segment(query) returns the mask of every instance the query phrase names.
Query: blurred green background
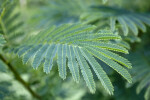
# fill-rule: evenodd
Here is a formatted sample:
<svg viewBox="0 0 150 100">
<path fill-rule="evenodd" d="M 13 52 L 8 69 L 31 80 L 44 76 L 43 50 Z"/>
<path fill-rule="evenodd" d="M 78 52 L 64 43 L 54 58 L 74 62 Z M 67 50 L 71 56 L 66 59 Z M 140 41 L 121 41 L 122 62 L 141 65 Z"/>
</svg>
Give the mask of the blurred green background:
<svg viewBox="0 0 150 100">
<path fill-rule="evenodd" d="M 95 94 L 91 94 L 86 86 L 82 78 L 79 84 L 78 84 L 73 81 L 70 72 L 67 73 L 67 79 L 63 80 L 59 77 L 58 72 L 56 61 L 53 68 L 50 74 L 43 73 L 42 65 L 36 70 L 33 69 L 30 64 L 24 65 L 21 60 L 16 56 L 7 52 L 8 47 L 17 45 L 22 42 L 23 38 L 36 34 L 44 28 L 54 25 L 58 26 L 65 23 L 74 23 L 78 22 L 95 25 L 101 28 L 109 29 L 110 27 L 108 19 L 100 16 L 104 14 L 102 11 L 98 17 L 99 21 L 92 16 L 92 11 L 89 7 L 95 6 L 116 7 L 141 14 L 144 14 L 150 20 L 150 0 L 109 0 L 105 3 L 101 0 L 0 0 L 0 11 L 2 14 L 3 8 L 8 9 L 3 20 L 6 22 L 6 26 L 10 27 L 9 33 L 7 37 L 8 41 L 7 45 L 3 48 L 6 52 L 5 53 L 5 57 L 8 61 L 14 68 L 21 77 L 33 90 L 37 94 L 40 96 L 41 100 L 146 100 L 144 99 L 150 100 L 150 89 L 148 90 L 146 89 L 150 87 L 150 78 L 143 82 L 142 80 L 150 74 L 150 26 L 146 25 L 146 31 L 144 32 L 140 30 L 139 31 L 137 36 L 133 35 L 130 31 L 128 36 L 121 35 L 129 47 L 130 55 L 123 55 L 130 60 L 134 68 L 129 71 L 133 77 L 133 83 L 131 84 L 128 83 L 120 76 L 111 69 L 106 66 L 106 65 L 99 61 L 102 65 L 107 67 L 104 68 L 111 80 L 113 84 L 115 90 L 114 95 L 109 95 L 105 90 L 95 75 L 94 76 L 96 83 L 97 89 Z M 31 93 L 19 82 L 12 72 L 8 69 L 6 64 L 0 61 L 0 96 L 1 100 L 37 100 L 37 98 L 33 97 Z M 137 88 L 140 83 L 144 85 L 141 91 L 137 94 Z M 88 12 L 92 17 L 87 18 L 83 18 Z M 119 26 L 118 22 L 116 26 L 119 31 Z M 107 14 L 107 9 L 105 13 Z"/>
</svg>

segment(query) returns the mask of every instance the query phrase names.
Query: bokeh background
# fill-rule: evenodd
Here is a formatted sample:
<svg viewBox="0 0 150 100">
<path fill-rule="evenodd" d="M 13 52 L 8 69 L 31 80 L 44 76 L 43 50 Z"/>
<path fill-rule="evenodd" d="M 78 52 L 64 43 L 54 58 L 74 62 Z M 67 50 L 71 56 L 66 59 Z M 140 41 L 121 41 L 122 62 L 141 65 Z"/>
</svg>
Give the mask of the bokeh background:
<svg viewBox="0 0 150 100">
<path fill-rule="evenodd" d="M 133 65 L 133 69 L 129 70 L 134 79 L 132 84 L 127 83 L 122 77 L 100 61 L 111 80 L 115 90 L 114 95 L 109 95 L 105 90 L 95 75 L 94 76 L 96 83 L 97 88 L 95 94 L 91 94 L 82 78 L 79 84 L 75 83 L 72 79 L 70 72 L 67 73 L 67 77 L 64 81 L 59 77 L 58 70 L 56 62 L 54 62 L 54 67 L 50 74 L 47 74 L 43 72 L 42 64 L 36 71 L 31 67 L 30 63 L 25 65 L 22 62 L 20 58 L 13 54 L 8 52 L 7 50 L 9 46 L 15 46 L 22 42 L 24 38 L 32 35 L 33 36 L 39 32 L 43 29 L 48 27 L 54 25 L 58 26 L 65 23 L 75 23 L 80 22 L 82 23 L 95 25 L 102 29 L 110 29 L 110 24 L 108 18 L 112 15 L 109 15 L 111 8 L 109 12 L 105 7 L 109 7 L 122 9 L 140 14 L 144 14 L 149 23 L 150 21 L 150 0 L 109 0 L 105 3 L 101 0 L 0 0 L 0 13 L 4 8 L 8 9 L 3 19 L 6 25 L 6 29 L 8 29 L 8 41 L 7 45 L 3 49 L 6 51 L 5 56 L 20 76 L 41 98 L 41 100 L 146 100 L 150 100 L 150 25 L 145 25 L 146 31 L 144 32 L 140 30 L 136 36 L 129 31 L 128 36 L 124 36 L 123 32 L 119 31 L 120 26 L 121 25 L 117 23 L 116 27 L 118 30 L 116 34 L 121 34 L 123 38 L 130 53 L 127 55 L 122 55 L 129 59 Z M 4 62 L 0 61 L 0 100 L 36 100 L 37 98 L 33 97 L 31 93 L 20 83 L 13 73 L 9 70 Z M 91 9 L 89 9 L 93 6 L 104 6 L 104 12 L 100 10 L 97 18 L 95 20 Z M 104 18 L 103 15 L 105 11 L 106 16 L 108 12 L 108 14 L 108 16 Z M 86 14 L 89 14 L 91 17 L 87 18 Z M 0 27 L 0 32 L 2 31 Z"/>
</svg>

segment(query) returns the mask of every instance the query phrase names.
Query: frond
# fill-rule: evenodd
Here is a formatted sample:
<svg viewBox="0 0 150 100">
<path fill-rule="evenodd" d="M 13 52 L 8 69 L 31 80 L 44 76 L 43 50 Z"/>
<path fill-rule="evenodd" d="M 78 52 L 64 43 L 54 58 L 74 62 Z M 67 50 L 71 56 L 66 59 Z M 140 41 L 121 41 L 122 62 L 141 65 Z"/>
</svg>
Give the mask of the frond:
<svg viewBox="0 0 150 100">
<path fill-rule="evenodd" d="M 73 47 L 71 46 L 67 46 L 67 54 L 68 62 L 68 66 L 72 75 L 73 79 L 77 82 L 79 82 L 79 77 L 80 79 L 79 75 L 80 77 L 79 73 L 79 69 L 78 65 L 76 61 L 76 57 L 74 53 Z M 79 67 L 82 68 L 82 66 Z M 84 76 L 84 75 L 83 74 L 83 76 Z"/>
<path fill-rule="evenodd" d="M 95 72 L 98 78 L 101 82 L 102 84 L 109 94 L 113 94 L 114 89 L 111 82 L 106 73 L 101 66 L 90 53 L 85 50 L 82 50 L 80 49 L 82 53 L 82 54 L 90 64 Z"/>
<path fill-rule="evenodd" d="M 149 100 L 150 98 L 150 94 L 149 96 L 150 92 L 150 86 L 149 86 L 146 91 L 144 96 L 146 100 Z"/>
<path fill-rule="evenodd" d="M 77 58 L 76 56 L 78 62 L 80 66 L 81 72 L 83 76 L 85 81 L 86 81 L 86 83 L 89 88 L 91 92 L 95 92 L 96 88 L 95 87 L 95 83 L 93 77 L 93 75 L 88 64 L 85 59 L 82 55 L 82 54 L 79 48 L 78 47 L 74 48 L 74 49 L 76 53 Z"/>
<path fill-rule="evenodd" d="M 130 48 L 130 44 L 127 42 L 122 40 L 120 41 L 116 41 L 116 45 L 117 43 L 118 45 L 123 47 L 129 50 Z"/>
<path fill-rule="evenodd" d="M 130 83 L 131 83 L 131 79 L 132 80 L 130 75 L 126 69 L 125 69 L 117 63 L 112 60 L 108 57 L 107 57 L 102 54 L 98 52 L 99 50 L 93 47 L 94 48 L 88 47 L 86 47 L 88 51 L 94 55 L 96 57 L 111 67 L 113 67 L 111 68 L 115 70 L 120 74 Z"/>
<path fill-rule="evenodd" d="M 20 15 L 19 11 L 16 10 L 17 5 L 16 0 L 8 1 L 10 0 L 4 0 L 3 3 L 3 4 L 7 4 L 5 5 L 1 5 L 0 7 L 2 10 L 0 16 L 0 33 L 4 35 L 7 42 L 7 44 L 17 44 L 17 42 L 19 41 L 18 37 L 19 39 L 22 35 L 23 37 L 23 33 L 22 29 L 23 23 L 20 19 Z"/>
<path fill-rule="evenodd" d="M 122 30 L 125 36 L 127 36 L 130 31 L 132 31 L 136 37 L 138 34 L 139 29 L 143 31 L 144 32 L 146 32 L 146 25 L 149 25 L 150 27 L 150 18 L 147 16 L 146 15 L 133 12 L 118 8 L 114 7 L 102 6 L 93 6 L 91 12 L 88 13 L 88 12 L 84 14 L 81 16 L 81 20 L 85 23 L 89 23 L 96 22 L 94 21 L 101 22 L 96 20 L 103 20 L 107 19 L 106 20 L 110 19 L 110 26 L 112 31 L 115 31 L 116 27 L 115 29 L 117 22 L 118 22 L 121 27 Z"/>
<path fill-rule="evenodd" d="M 61 78 L 65 79 L 67 74 L 66 71 L 66 64 L 67 50 L 67 46 L 65 43 L 64 45 L 60 45 L 58 48 L 57 61 L 59 73 L 59 75 Z"/>
<path fill-rule="evenodd" d="M 134 84 L 138 82 L 139 82 L 138 87 L 137 85 L 136 92 L 139 94 L 143 89 L 147 90 L 145 92 L 145 100 L 149 100 L 150 98 L 150 79 L 149 81 L 150 77 L 150 66 L 148 60 L 138 52 L 139 53 L 133 53 L 128 57 L 131 61 L 133 65 L 133 68 L 130 73 L 132 74 L 133 78 L 133 83 L 131 84 L 127 84 L 127 87 L 130 87 Z M 135 60 L 136 59 L 138 60 Z"/>
<path fill-rule="evenodd" d="M 112 40 L 116 40 L 121 39 L 119 36 L 112 33 L 94 33 L 93 30 L 97 27 L 90 25 L 83 25 L 78 23 L 76 24 L 64 24 L 60 26 L 56 27 L 52 27 L 47 31 L 40 32 L 40 33 L 28 39 L 20 46 L 15 48 L 14 51 L 16 53 L 20 56 L 22 57 L 24 63 L 27 63 L 31 58 L 32 60 L 32 66 L 35 70 L 36 69 L 40 66 L 39 65 L 43 63 L 43 68 L 44 72 L 48 73 L 52 70 L 54 57 L 57 57 L 57 61 L 59 74 L 62 79 L 65 79 L 67 74 L 66 69 L 67 71 L 67 65 L 69 69 L 75 82 L 79 83 L 80 77 L 80 69 L 82 74 L 82 75 L 88 87 L 93 94 L 96 91 L 95 84 L 90 66 L 92 67 L 98 78 L 101 82 L 109 94 L 113 94 L 114 89 L 113 88 L 112 84 L 106 73 L 100 65 L 96 60 L 95 57 L 102 61 L 115 70 L 121 75 L 129 82 L 131 82 L 131 77 L 127 70 L 122 66 L 126 66 L 128 68 L 132 67 L 128 60 L 122 57 L 115 53 L 111 52 L 112 51 L 124 53 L 128 53 L 127 49 L 114 43 L 110 43 L 109 41 Z"/>
<path fill-rule="evenodd" d="M 89 8 L 93 5 L 102 4 L 102 2 L 104 3 L 109 0 L 106 0 L 78 0 L 50 0 L 51 1 L 46 1 L 46 5 L 49 5 L 47 6 L 42 7 L 39 9 L 41 13 L 36 12 L 38 13 L 33 14 L 34 17 L 31 19 L 31 23 L 36 22 L 37 22 L 36 25 L 40 25 L 41 26 L 45 25 L 45 23 L 47 23 L 51 25 L 61 25 L 63 23 L 72 23 L 79 22 L 79 18 L 82 13 L 88 11 Z M 52 13 L 49 13 L 50 12 Z M 34 20 L 36 21 L 33 21 Z"/>
</svg>

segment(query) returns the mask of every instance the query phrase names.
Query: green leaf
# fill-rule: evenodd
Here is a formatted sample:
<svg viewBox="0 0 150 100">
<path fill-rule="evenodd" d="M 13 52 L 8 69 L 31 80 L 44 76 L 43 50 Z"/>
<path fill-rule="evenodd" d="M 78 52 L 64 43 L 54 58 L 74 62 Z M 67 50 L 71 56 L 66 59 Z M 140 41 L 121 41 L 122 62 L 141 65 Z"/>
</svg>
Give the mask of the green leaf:
<svg viewBox="0 0 150 100">
<path fill-rule="evenodd" d="M 20 58 L 25 52 L 26 52 L 32 48 L 34 46 L 30 45 L 29 46 L 25 46 L 18 48 L 18 51 L 16 52 Z"/>
<path fill-rule="evenodd" d="M 128 30 L 129 32 L 127 25 L 127 23 L 122 19 L 124 18 L 118 17 L 118 20 L 122 27 L 122 29 L 126 37 L 128 34 Z"/>
<path fill-rule="evenodd" d="M 27 63 L 29 59 L 35 55 L 37 51 L 41 48 L 42 45 L 40 45 L 42 44 L 38 45 L 30 49 L 23 57 L 23 63 Z"/>
<path fill-rule="evenodd" d="M 4 9 L 3 10 L 0 16 L 0 32 L 2 35 L 3 33 L 6 38 L 9 45 L 13 46 L 15 43 L 15 45 L 20 43 L 21 40 L 22 40 L 24 39 L 20 36 L 22 36 L 24 35 L 24 31 L 22 27 L 23 27 L 23 22 L 24 21 L 20 20 L 20 14 L 17 9 L 17 12 L 15 8 L 18 6 L 16 6 L 16 2 L 14 1 L 6 1 L 3 6 L 0 7 L 0 8 Z M 1 3 L 4 2 L 3 0 Z M 21 39 L 19 38 L 21 37 Z"/>
<path fill-rule="evenodd" d="M 142 89 L 147 85 L 149 84 L 149 81 L 148 81 L 150 78 L 150 73 L 145 77 L 143 77 L 145 78 L 141 81 L 136 90 L 137 93 L 139 94 Z"/>
<path fill-rule="evenodd" d="M 129 21 L 133 21 L 132 22 L 136 24 L 134 25 L 136 25 L 144 32 L 146 32 L 146 27 L 142 22 L 142 21 L 135 17 L 134 18 L 130 15 L 127 16 L 132 20 Z"/>
<path fill-rule="evenodd" d="M 66 79 L 67 71 L 68 67 L 70 71 L 74 80 L 74 81 L 78 83 L 80 79 L 80 70 L 87 85 L 91 92 L 94 93 L 96 89 L 91 68 L 93 69 L 99 79 L 106 90 L 109 94 L 113 94 L 114 89 L 113 88 L 112 84 L 106 73 L 103 69 L 95 59 L 94 57 L 96 57 L 107 64 L 115 70 L 120 74 L 127 80 L 131 83 L 131 77 L 127 70 L 122 67 L 125 66 L 131 69 L 131 65 L 128 60 L 116 54 L 116 52 L 127 53 L 128 53 L 127 49 L 115 43 L 111 42 L 113 40 L 117 40 L 121 39 L 121 37 L 110 32 L 103 30 L 99 33 L 95 33 L 94 31 L 96 27 L 94 26 L 77 23 L 78 24 L 67 24 L 61 25 L 57 27 L 53 26 L 50 28 L 42 31 L 33 37 L 31 37 L 24 41 L 24 44 L 20 45 L 20 46 L 15 48 L 14 51 L 16 53 L 20 56 L 23 57 L 23 62 L 25 63 L 31 59 L 32 59 L 32 68 L 37 69 L 41 63 L 45 63 L 44 64 L 43 68 L 44 72 L 48 73 L 52 70 L 54 58 L 57 57 L 57 63 L 58 67 L 59 75 L 62 79 Z M 117 63 L 123 64 L 122 65 L 124 66 L 122 66 Z M 115 53 L 114 53 L 110 51 L 115 51 Z M 91 67 L 89 65 L 90 63 Z"/>
<path fill-rule="evenodd" d="M 132 68 L 131 63 L 126 59 L 120 56 L 119 55 L 107 50 L 95 47 L 92 47 L 96 50 L 100 52 L 98 53 L 104 54 L 102 55 L 113 60 L 129 68 Z"/>
<path fill-rule="evenodd" d="M 40 64 L 43 59 L 44 59 L 45 53 L 49 45 L 47 44 L 46 44 L 42 46 L 37 53 L 36 53 L 34 58 L 35 58 L 33 61 L 32 65 L 34 69 L 38 69 L 37 68 Z"/>
<path fill-rule="evenodd" d="M 149 62 L 149 58 L 147 58 L 148 56 L 147 57 L 140 52 L 135 52 L 137 53 L 132 53 L 128 56 L 127 56 L 129 60 L 131 60 L 133 67 L 134 68 L 130 70 L 130 72 L 133 78 L 133 83 L 131 84 L 127 84 L 127 87 L 130 87 L 137 83 L 138 83 L 136 90 L 137 93 L 144 92 L 143 90 L 146 90 L 144 96 L 146 100 L 149 100 L 150 94 L 149 96 L 150 79 L 149 81 L 150 77 L 150 69 Z"/>
<path fill-rule="evenodd" d="M 84 13 L 83 12 L 83 16 L 81 16 L 81 21 L 84 23 L 90 23 L 88 24 L 94 23 L 100 27 L 98 28 L 104 27 L 102 26 L 108 24 L 108 22 L 110 22 L 110 26 L 112 31 L 114 32 L 115 28 L 115 27 L 120 28 L 121 28 L 125 36 L 129 35 L 130 34 L 131 36 L 133 32 L 133 34 L 136 36 L 137 36 L 139 32 L 138 28 L 142 30 L 144 32 L 146 32 L 146 27 L 145 23 L 146 24 L 150 26 L 150 20 L 149 16 L 145 14 L 146 15 L 139 13 L 134 13 L 136 12 L 126 10 L 121 8 L 101 5 L 97 6 L 96 4 L 94 7 L 94 4 L 90 10 L 90 12 L 88 11 Z M 131 34 L 128 32 L 130 32 L 129 29 L 131 30 L 132 33 Z M 105 24 L 102 24 L 103 23 Z M 118 27 L 119 26 L 121 27 Z"/>
<path fill-rule="evenodd" d="M 79 67 L 77 63 L 75 58 L 75 54 L 73 50 L 73 47 L 71 46 L 67 46 L 67 54 L 68 62 L 68 66 L 71 72 L 72 76 L 75 82 L 76 81 L 78 83 L 80 78 L 79 71 Z"/>
<path fill-rule="evenodd" d="M 117 18 L 111 17 L 110 20 L 110 26 L 112 31 L 115 31 L 116 19 Z"/>
<path fill-rule="evenodd" d="M 85 50 L 80 49 L 82 53 L 82 54 L 90 64 L 95 72 L 97 76 L 101 82 L 102 84 L 109 94 L 113 94 L 114 89 L 110 80 L 107 75 L 103 69 L 100 65 L 90 53 Z"/>
<path fill-rule="evenodd" d="M 150 26 L 150 18 L 145 16 L 136 14 L 135 16 L 134 14 L 135 17 L 139 19 L 143 22 Z"/>
<path fill-rule="evenodd" d="M 67 54 L 66 56 L 67 52 L 67 45 L 65 44 L 66 45 L 61 44 L 63 45 L 60 44 L 58 47 L 58 52 L 57 61 L 59 73 L 59 76 L 64 79 L 66 78 L 66 73 L 67 75 L 66 70 L 66 58 Z"/>
<path fill-rule="evenodd" d="M 129 50 L 130 48 L 130 44 L 128 42 L 124 41 L 116 41 L 116 45 L 117 43 L 118 45 L 123 47 Z"/>
<path fill-rule="evenodd" d="M 145 95 L 144 96 L 145 100 L 149 100 L 150 98 L 150 86 L 149 86 L 146 91 Z"/>
<path fill-rule="evenodd" d="M 90 52 L 96 57 L 108 65 L 115 70 L 121 75 L 130 83 L 132 82 L 132 80 L 131 76 L 126 69 L 119 65 L 119 64 L 108 58 L 99 53 L 94 47 L 90 48 L 91 47 L 86 47 L 89 52 Z"/>
<path fill-rule="evenodd" d="M 95 42 L 89 41 L 83 42 L 85 41 L 80 41 L 78 42 L 74 42 L 78 45 L 83 46 L 88 46 L 86 45 L 91 46 L 95 46 L 101 48 L 110 50 L 119 52 L 126 53 L 127 55 L 128 52 L 125 48 L 118 45 L 112 43 L 102 42 Z"/>
<path fill-rule="evenodd" d="M 75 50 L 77 60 L 80 66 L 81 72 L 85 81 L 86 81 L 86 83 L 92 93 L 94 93 L 96 89 L 95 87 L 95 83 L 93 77 L 93 75 L 91 71 L 89 66 L 88 65 L 88 64 L 85 59 L 82 55 L 82 54 L 79 49 L 80 48 L 74 48 L 74 52 Z"/>
<path fill-rule="evenodd" d="M 138 34 L 138 30 L 136 26 L 132 21 L 131 19 L 125 16 L 121 17 L 123 18 L 128 26 L 137 37 Z"/>
<path fill-rule="evenodd" d="M 59 41 L 62 42 L 69 42 L 82 41 L 93 41 L 95 40 L 93 39 L 97 39 L 95 41 L 99 40 L 110 40 L 117 39 L 115 40 L 120 39 L 121 39 L 121 37 L 113 34 L 107 33 L 103 34 L 99 33 L 95 34 L 87 34 L 87 32 L 85 33 L 83 33 L 75 35 L 71 37 L 67 37 Z M 86 40 L 83 40 L 83 38 L 86 38 Z M 72 41 L 73 40 L 75 41 Z"/>
<path fill-rule="evenodd" d="M 53 66 L 53 59 L 55 56 L 57 52 L 57 45 L 55 44 L 51 44 L 47 50 L 47 52 L 45 56 L 44 70 L 44 72 L 49 73 L 51 70 Z"/>
</svg>

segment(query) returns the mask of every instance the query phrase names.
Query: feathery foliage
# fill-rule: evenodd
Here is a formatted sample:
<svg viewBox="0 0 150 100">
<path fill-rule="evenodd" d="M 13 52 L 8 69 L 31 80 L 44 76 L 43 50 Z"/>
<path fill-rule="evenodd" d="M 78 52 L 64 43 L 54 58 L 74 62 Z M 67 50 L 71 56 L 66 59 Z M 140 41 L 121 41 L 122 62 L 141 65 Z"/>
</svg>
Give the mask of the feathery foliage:
<svg viewBox="0 0 150 100">
<path fill-rule="evenodd" d="M 41 24 L 37 24 L 39 26 L 47 24 L 54 25 L 54 24 L 57 25 L 61 25 L 62 23 L 66 23 L 79 22 L 79 16 L 84 12 L 88 11 L 89 7 L 92 5 L 100 4 L 101 2 L 98 0 L 63 0 L 65 1 L 59 0 L 50 0 L 45 3 L 49 6 L 42 6 L 41 9 L 38 9 L 42 12 L 40 13 L 36 13 L 32 16 L 35 16 L 31 19 L 31 23 L 35 24 L 35 23 L 39 23 Z M 64 12 L 65 10 L 65 14 Z M 32 8 L 32 5 L 31 6 Z M 49 13 L 50 12 L 52 13 Z"/>
<path fill-rule="evenodd" d="M 19 16 L 20 18 L 20 14 L 16 9 L 16 5 L 17 7 L 16 1 L 12 1 L 6 0 L 5 2 L 4 0 L 2 4 L 4 4 L 4 5 L 0 5 L 1 10 L 0 19 L 0 33 L 4 35 L 7 42 L 7 44 L 15 44 L 19 41 L 21 41 L 18 38 L 22 37 L 23 34 L 22 29 L 23 23 L 24 22 L 20 21 Z"/>
<path fill-rule="evenodd" d="M 9 99 L 20 100 L 30 100 L 34 99 L 41 100 L 46 100 L 50 99 L 55 100 L 98 100 L 96 99 L 105 100 L 144 100 L 144 95 L 146 100 L 150 100 L 150 70 L 149 65 L 150 60 L 149 35 L 150 17 L 149 12 L 150 6 L 148 0 L 133 0 L 135 1 L 127 0 L 0 0 L 0 99 L 5 100 Z M 127 86 L 131 88 L 126 87 L 125 81 L 128 81 Z M 130 63 L 125 57 L 126 57 L 132 62 Z M 127 57 L 128 49 L 130 54 Z M 131 63 L 134 65 L 132 69 Z M 13 54 L 9 51 L 15 52 Z M 32 69 L 38 69 L 36 71 Z"/>
<path fill-rule="evenodd" d="M 110 26 L 112 31 L 115 31 L 116 27 L 115 29 L 117 23 L 119 23 L 119 27 L 120 25 L 125 36 L 127 36 L 130 31 L 128 30 L 130 29 L 132 33 L 136 36 L 137 36 L 139 31 L 137 30 L 139 29 L 143 31 L 144 32 L 146 32 L 146 27 L 145 23 L 146 24 L 150 26 L 150 18 L 144 14 L 141 14 L 133 12 L 123 9 L 114 7 L 102 6 L 92 6 L 91 8 L 91 12 L 88 12 L 84 14 L 81 16 L 81 20 L 86 21 L 83 23 L 92 23 L 98 21 L 96 22 L 101 23 L 100 19 L 101 20 L 106 20 L 107 23 L 109 18 Z"/>
<path fill-rule="evenodd" d="M 95 26 L 79 24 L 64 24 L 56 28 L 55 26 L 48 29 L 36 35 L 31 37 L 24 42 L 24 44 L 18 47 L 13 51 L 23 58 L 23 63 L 27 63 L 32 57 L 32 65 L 34 69 L 37 69 L 42 62 L 43 62 L 44 68 L 43 67 L 44 72 L 48 73 L 52 70 L 54 57 L 57 55 L 57 59 L 59 74 L 62 79 L 65 79 L 67 74 L 66 71 L 67 64 L 68 66 L 74 80 L 74 81 L 78 83 L 80 79 L 80 73 L 79 69 L 80 69 L 84 79 L 85 80 L 88 87 L 92 93 L 95 92 L 95 84 L 91 70 L 90 65 L 105 88 L 110 94 L 113 94 L 114 89 L 113 88 L 112 84 L 106 73 L 100 65 L 96 60 L 95 57 L 107 64 L 109 66 L 116 71 L 121 75 L 129 82 L 131 83 L 131 77 L 127 70 L 122 66 L 126 66 L 127 68 L 131 68 L 131 65 L 128 60 L 122 57 L 117 54 L 112 52 L 113 51 L 124 53 L 128 54 L 128 51 L 123 47 L 113 43 L 109 42 L 110 40 L 121 39 L 121 37 L 112 33 L 94 33 Z"/>
<path fill-rule="evenodd" d="M 143 55 L 142 54 L 134 53 L 136 54 L 132 53 L 128 58 L 129 58 L 133 65 L 134 71 L 132 68 L 131 72 L 133 77 L 133 83 L 131 84 L 127 84 L 127 87 L 130 87 L 136 83 L 139 82 L 138 87 L 137 85 L 136 91 L 138 94 L 143 90 L 145 90 L 145 96 L 144 94 L 145 100 L 149 100 L 150 98 L 150 79 L 149 81 L 150 77 L 150 68 L 148 59 Z M 139 60 L 134 60 L 134 59 L 138 59 Z M 132 56 L 133 55 L 135 56 Z"/>
<path fill-rule="evenodd" d="M 3 100 L 5 100 L 3 99 L 7 97 L 11 94 L 12 90 L 11 92 L 8 87 L 12 86 L 11 85 L 11 83 L 7 82 L 0 82 L 0 99 Z"/>
<path fill-rule="evenodd" d="M 48 22 L 52 25 L 54 24 L 59 25 L 62 23 L 67 23 L 74 22 L 78 21 L 87 24 L 94 24 L 101 27 L 106 26 L 110 27 L 112 31 L 115 31 L 118 27 L 121 28 L 125 36 L 129 35 L 133 35 L 132 34 L 128 34 L 132 32 L 134 35 L 134 37 L 138 35 L 139 31 L 139 29 L 144 32 L 146 32 L 146 25 L 150 26 L 150 19 L 148 16 L 148 14 L 144 14 L 131 11 L 120 8 L 108 6 L 104 6 L 97 0 L 88 1 L 84 0 L 75 0 L 69 1 L 71 0 L 65 0 L 65 2 L 58 0 L 53 1 L 53 0 L 48 2 L 49 6 L 46 8 L 44 8 L 42 9 L 43 13 L 39 16 L 37 17 L 40 19 L 41 23 Z M 106 3 L 107 0 L 103 0 L 103 3 Z M 52 19 L 51 21 L 47 21 L 50 19 Z M 62 12 L 65 11 L 65 13 Z M 48 13 L 51 12 L 50 14 Z M 34 20 L 33 18 L 32 20 Z M 65 3 L 66 2 L 68 3 Z M 98 5 L 100 6 L 97 6 Z"/>
</svg>

